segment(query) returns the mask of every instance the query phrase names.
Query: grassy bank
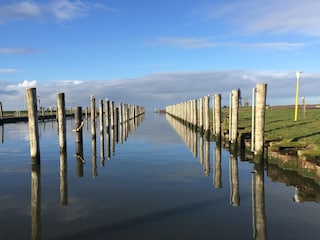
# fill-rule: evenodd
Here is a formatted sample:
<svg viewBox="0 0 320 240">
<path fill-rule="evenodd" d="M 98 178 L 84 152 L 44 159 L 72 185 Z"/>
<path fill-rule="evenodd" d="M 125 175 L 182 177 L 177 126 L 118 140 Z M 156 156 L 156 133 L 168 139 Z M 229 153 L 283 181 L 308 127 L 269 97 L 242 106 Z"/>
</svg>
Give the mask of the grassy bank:
<svg viewBox="0 0 320 240">
<path fill-rule="evenodd" d="M 294 121 L 294 108 L 290 107 L 271 107 L 266 110 L 265 135 L 265 141 L 269 143 L 271 150 L 279 151 L 288 149 L 297 153 L 301 157 L 313 160 L 316 159 L 320 159 L 320 109 L 315 108 L 311 109 L 306 109 L 305 114 L 302 109 L 299 109 L 298 116 L 298 121 Z M 251 132 L 251 108 L 239 108 L 239 125 L 240 131 Z M 223 109 L 223 116 L 225 120 L 228 113 L 228 109 Z M 226 124 L 222 125 L 226 127 Z"/>
</svg>

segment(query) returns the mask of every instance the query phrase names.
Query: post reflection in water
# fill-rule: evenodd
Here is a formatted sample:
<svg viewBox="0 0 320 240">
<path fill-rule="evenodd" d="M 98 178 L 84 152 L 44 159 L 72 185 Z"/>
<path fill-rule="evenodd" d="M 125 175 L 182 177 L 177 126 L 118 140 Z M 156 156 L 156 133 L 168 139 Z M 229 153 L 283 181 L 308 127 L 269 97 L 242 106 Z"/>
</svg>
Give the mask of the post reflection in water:
<svg viewBox="0 0 320 240">
<path fill-rule="evenodd" d="M 221 142 L 216 142 L 215 149 L 215 154 L 214 167 L 214 184 L 215 188 L 222 188 L 222 184 L 221 177 L 222 177 L 221 170 Z"/>
<path fill-rule="evenodd" d="M 253 239 L 260 240 L 267 239 L 265 206 L 264 185 L 264 172 L 263 165 L 255 165 L 255 170 L 252 175 L 252 213 L 253 235 Z M 240 207 L 239 177 L 238 174 L 238 167 L 237 148 L 234 148 L 230 154 L 229 170 L 230 176 L 230 204 L 235 207 Z M 173 128 L 192 151 L 198 147 L 194 146 L 195 141 L 188 141 L 189 137 L 193 134 L 193 131 L 179 121 L 167 115 L 167 120 Z M 205 175 L 210 175 L 210 142 L 201 135 L 199 138 L 199 160 L 200 164 L 204 164 L 204 171 Z M 216 188 L 222 188 L 221 157 L 221 141 L 217 141 L 215 146 L 214 163 L 214 174 L 213 183 Z"/>
<path fill-rule="evenodd" d="M 4 143 L 4 125 L 2 125 L 1 128 L 1 142 Z"/>
<path fill-rule="evenodd" d="M 204 161 L 203 162 L 204 156 L 204 143 L 203 145 L 204 139 L 201 137 L 199 137 L 199 163 L 202 165 Z"/>
<path fill-rule="evenodd" d="M 33 240 L 37 240 L 41 239 L 41 181 L 40 168 L 40 164 L 32 164 L 31 177 L 31 239 Z"/>
<path fill-rule="evenodd" d="M 255 164 L 255 169 L 252 173 L 252 212 L 253 234 L 253 239 L 259 240 L 263 240 L 267 239 L 266 219 L 265 204 L 264 181 L 264 170 L 263 163 L 257 163 L 259 164 Z"/>
<path fill-rule="evenodd" d="M 188 147 L 192 153 L 193 157 L 199 157 L 199 164 L 203 165 L 204 175 L 206 176 L 210 176 L 211 167 L 210 166 L 210 141 L 203 135 L 198 134 L 195 129 L 192 129 L 187 126 L 169 115 L 166 115 L 166 118 L 169 123 L 174 130 L 175 130 L 182 140 Z M 198 143 L 199 141 L 199 145 L 198 147 Z M 198 148 L 199 146 L 199 150 L 198 152 Z"/>
<path fill-rule="evenodd" d="M 207 140 L 205 140 L 205 161 L 204 172 L 205 176 L 210 176 L 210 142 Z"/>
<path fill-rule="evenodd" d="M 60 151 L 60 202 L 62 206 L 67 206 L 68 204 L 68 194 L 67 175 L 67 155 L 66 151 L 62 151 L 61 153 Z"/>
<path fill-rule="evenodd" d="M 98 175 L 97 172 L 96 156 L 96 136 L 92 136 L 91 149 L 92 147 L 92 177 L 94 178 Z"/>
<path fill-rule="evenodd" d="M 100 162 L 101 166 L 104 166 L 105 154 L 104 138 L 104 132 L 100 133 Z"/>
<path fill-rule="evenodd" d="M 107 145 L 106 143 L 107 147 L 107 157 L 109 161 L 111 157 L 111 142 L 110 131 L 108 127 L 106 131 Z"/>
<path fill-rule="evenodd" d="M 236 147 L 230 154 L 230 192 L 231 190 L 230 198 L 230 202 L 232 206 L 236 207 L 240 206 L 240 200 L 239 187 L 238 168 L 237 154 Z"/>
<path fill-rule="evenodd" d="M 83 168 L 84 164 L 83 153 L 83 142 L 77 142 L 76 145 L 76 175 L 79 177 L 83 177 L 83 171 L 84 173 Z"/>
</svg>

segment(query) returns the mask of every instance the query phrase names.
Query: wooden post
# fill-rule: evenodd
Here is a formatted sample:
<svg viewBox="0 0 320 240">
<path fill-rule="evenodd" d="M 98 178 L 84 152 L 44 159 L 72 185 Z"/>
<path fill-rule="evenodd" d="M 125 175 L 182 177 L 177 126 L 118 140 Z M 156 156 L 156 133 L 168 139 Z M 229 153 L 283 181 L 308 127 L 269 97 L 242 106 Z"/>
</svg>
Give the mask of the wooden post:
<svg viewBox="0 0 320 240">
<path fill-rule="evenodd" d="M 122 124 L 123 122 L 123 104 L 121 103 L 119 103 L 119 124 Z"/>
<path fill-rule="evenodd" d="M 195 130 L 197 127 L 197 117 L 198 113 L 197 104 L 197 99 L 194 99 L 193 102 L 193 123 Z"/>
<path fill-rule="evenodd" d="M 58 123 L 59 141 L 60 148 L 60 152 L 65 151 L 66 151 L 66 124 L 65 105 L 65 94 L 63 93 L 58 93 L 57 100 L 57 109 Z"/>
<path fill-rule="evenodd" d="M 74 108 L 75 127 L 76 151 L 76 156 L 77 160 L 76 173 L 78 177 L 82 177 L 83 175 L 83 162 L 84 164 L 83 155 L 83 133 L 82 128 L 83 124 L 82 117 L 82 108 L 78 106 Z"/>
<path fill-rule="evenodd" d="M 95 137 L 96 135 L 96 129 L 95 118 L 96 114 L 95 105 L 95 97 L 93 96 L 91 96 L 91 129 L 92 137 Z"/>
<path fill-rule="evenodd" d="M 209 96 L 205 96 L 204 99 L 204 123 L 205 127 L 204 125 L 204 129 L 208 134 L 210 131 L 210 107 L 209 109 L 210 103 L 210 98 Z"/>
<path fill-rule="evenodd" d="M 232 93 L 232 105 L 231 122 L 231 143 L 235 143 L 237 142 L 238 128 L 238 117 L 239 99 L 239 94 L 238 90 L 233 90 Z"/>
<path fill-rule="evenodd" d="M 264 142 L 264 138 L 265 118 L 266 102 L 267 84 L 258 83 L 256 86 L 256 112 L 255 117 L 256 115 L 255 140 L 255 155 L 261 155 L 263 154 Z"/>
<path fill-rule="evenodd" d="M 114 126 L 116 137 L 116 142 L 119 142 L 118 128 L 119 122 L 119 108 L 115 107 L 117 108 L 114 108 Z"/>
<path fill-rule="evenodd" d="M 83 124 L 82 117 L 82 107 L 78 106 L 76 107 L 75 108 L 74 115 L 75 121 L 75 125 L 76 139 L 76 143 L 83 143 L 83 135 L 82 128 Z"/>
<path fill-rule="evenodd" d="M 107 98 L 106 100 L 105 109 L 105 119 L 106 125 L 105 123 L 106 127 L 106 131 L 109 131 L 110 121 L 110 102 Z"/>
<path fill-rule="evenodd" d="M 215 115 L 214 113 L 215 118 L 214 122 L 215 126 L 215 132 L 216 138 L 217 136 L 220 141 L 221 135 L 221 94 L 215 94 L 214 99 L 214 107 Z"/>
<path fill-rule="evenodd" d="M 229 129 L 228 136 L 228 140 L 231 141 L 232 131 L 232 93 L 231 91 L 229 98 Z"/>
<path fill-rule="evenodd" d="M 203 98 L 200 98 L 199 101 L 199 129 L 202 134 L 203 128 Z"/>
<path fill-rule="evenodd" d="M 114 127 L 114 102 L 112 101 L 110 101 L 110 125 L 113 130 Z"/>
<path fill-rule="evenodd" d="M 252 91 L 252 121 L 251 138 L 251 152 L 254 152 L 255 142 L 255 102 L 256 88 L 253 88 Z"/>
<path fill-rule="evenodd" d="M 0 102 L 0 120 L 3 120 L 3 109 L 2 102 Z"/>
<path fill-rule="evenodd" d="M 104 132 L 104 110 L 103 101 L 101 98 L 99 101 L 99 116 L 100 130 L 100 134 L 103 134 Z"/>
<path fill-rule="evenodd" d="M 38 125 L 37 104 L 37 99 L 36 88 L 30 88 L 26 89 L 27 100 L 28 110 L 29 133 L 30 141 L 30 152 L 32 160 L 33 163 L 40 164 L 40 156 L 39 135 Z"/>
</svg>

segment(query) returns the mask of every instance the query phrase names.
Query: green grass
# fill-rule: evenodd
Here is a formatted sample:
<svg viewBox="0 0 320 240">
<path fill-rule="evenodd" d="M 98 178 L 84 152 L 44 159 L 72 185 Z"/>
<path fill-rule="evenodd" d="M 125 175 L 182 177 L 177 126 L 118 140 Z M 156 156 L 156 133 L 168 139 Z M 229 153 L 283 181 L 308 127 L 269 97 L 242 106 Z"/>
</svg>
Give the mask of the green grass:
<svg viewBox="0 0 320 240">
<path fill-rule="evenodd" d="M 306 109 L 305 116 L 302 109 L 299 109 L 298 114 L 298 121 L 294 121 L 294 108 L 286 107 L 271 107 L 266 110 L 265 125 L 265 141 L 270 142 L 272 146 L 280 148 L 281 147 L 304 149 L 309 150 L 310 154 L 314 154 L 320 156 L 320 109 Z M 239 108 L 239 127 L 242 131 L 251 132 L 251 108 Z M 223 113 L 222 115 L 225 123 L 228 113 L 228 109 L 223 109 Z M 227 126 L 227 124 L 223 124 L 223 128 Z"/>
</svg>

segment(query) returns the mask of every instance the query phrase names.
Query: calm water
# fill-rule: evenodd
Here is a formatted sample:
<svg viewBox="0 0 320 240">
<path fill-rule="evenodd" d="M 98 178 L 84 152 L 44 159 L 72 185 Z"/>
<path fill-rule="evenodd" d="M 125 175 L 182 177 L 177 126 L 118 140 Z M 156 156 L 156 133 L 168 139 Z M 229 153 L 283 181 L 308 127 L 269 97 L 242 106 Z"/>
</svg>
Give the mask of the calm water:
<svg viewBox="0 0 320 240">
<path fill-rule="evenodd" d="M 31 166 L 29 147 L 28 125 L 24 124 L 10 124 L 0 128 L 2 140 L 0 147 L 0 239 L 239 239 L 317 239 L 320 235 L 320 206 L 318 202 L 320 189 L 312 180 L 305 179 L 294 173 L 282 170 L 272 165 L 260 166 L 241 160 L 213 142 L 208 142 L 194 133 L 187 131 L 185 127 L 163 115 L 147 114 L 141 122 L 122 129 L 122 133 L 129 131 L 128 135 L 119 133 L 116 141 L 116 134 L 112 132 L 101 139 L 98 133 L 95 141 L 91 139 L 90 126 L 85 124 L 84 133 L 83 156 L 77 158 L 72 121 L 68 121 L 67 152 L 65 156 L 59 154 L 57 127 L 55 122 L 40 123 L 41 169 Z"/>
</svg>

